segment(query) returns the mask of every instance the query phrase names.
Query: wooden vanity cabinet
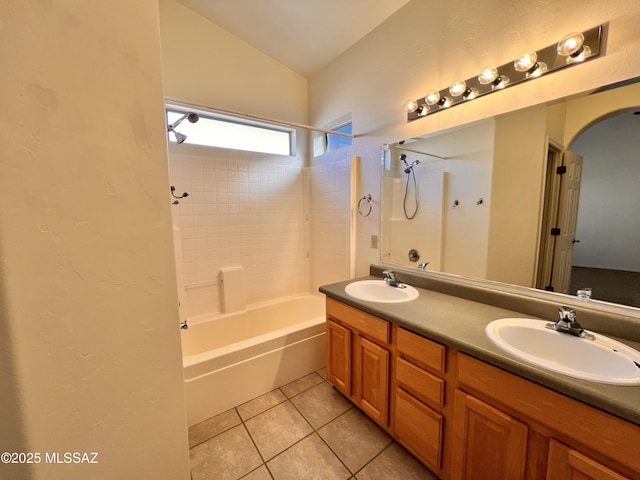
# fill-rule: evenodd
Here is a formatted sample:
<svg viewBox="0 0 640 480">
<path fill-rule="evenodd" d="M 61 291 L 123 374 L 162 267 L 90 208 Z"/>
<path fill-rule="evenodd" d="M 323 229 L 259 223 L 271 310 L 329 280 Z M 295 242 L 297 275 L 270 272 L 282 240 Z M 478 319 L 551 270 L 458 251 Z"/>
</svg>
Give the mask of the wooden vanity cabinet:
<svg viewBox="0 0 640 480">
<path fill-rule="evenodd" d="M 388 428 L 389 414 L 390 350 L 391 326 L 389 322 L 329 298 L 327 298 L 327 378 L 335 387 L 349 398 L 374 420 L 384 428 Z"/>
<path fill-rule="evenodd" d="M 481 478 L 494 479 L 524 479 L 527 450 L 528 427 L 514 418 L 482 401 L 457 389 L 455 401 L 452 478 L 473 480 Z"/>
<path fill-rule="evenodd" d="M 396 354 L 394 358 L 394 380 L 392 408 L 392 431 L 395 438 L 435 473 L 441 473 L 443 453 L 445 379 L 441 377 L 445 374 L 445 347 L 439 344 L 401 328 L 397 328 L 395 338 Z"/>
<path fill-rule="evenodd" d="M 640 480 L 640 427 L 634 424 L 409 331 L 380 318 L 327 297 L 327 379 L 441 479 L 567 480 Z"/>
<path fill-rule="evenodd" d="M 551 480 L 628 480 L 629 477 L 624 476 L 591 458 L 579 452 L 556 441 L 552 440 L 550 444 L 549 453 L 547 474 L 546 479 Z"/>
<path fill-rule="evenodd" d="M 458 385 L 455 393 L 454 426 L 451 479 L 491 478 L 536 480 L 540 479 L 557 480 L 620 480 L 627 479 L 640 480 L 640 427 L 631 423 L 459 352 L 457 366 Z"/>
</svg>

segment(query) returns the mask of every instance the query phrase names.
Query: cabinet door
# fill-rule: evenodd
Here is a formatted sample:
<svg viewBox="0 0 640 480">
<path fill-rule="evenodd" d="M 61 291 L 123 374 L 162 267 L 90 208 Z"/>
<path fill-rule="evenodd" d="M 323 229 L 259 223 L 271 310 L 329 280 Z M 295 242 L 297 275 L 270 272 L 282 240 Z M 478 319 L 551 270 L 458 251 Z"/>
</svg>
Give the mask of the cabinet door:
<svg viewBox="0 0 640 480">
<path fill-rule="evenodd" d="M 394 416 L 395 422 L 394 430 L 399 441 L 430 468 L 437 472 L 441 465 L 441 455 L 443 416 L 428 407 L 411 395 L 400 388 L 395 388 Z"/>
<path fill-rule="evenodd" d="M 344 327 L 328 319 L 327 324 L 326 340 L 327 370 L 327 378 L 336 388 L 348 397 L 351 397 L 351 373 L 352 369 L 351 356 L 351 331 Z"/>
<path fill-rule="evenodd" d="M 552 440 L 550 443 L 548 468 L 547 473 L 547 480 L 628 480 L 628 478 L 619 474 L 590 458 L 556 441 Z"/>
<path fill-rule="evenodd" d="M 362 337 L 357 337 L 356 344 L 358 356 L 356 377 L 358 382 L 358 398 L 360 406 L 367 414 L 385 428 L 388 423 L 389 372 L 389 351 Z"/>
<path fill-rule="evenodd" d="M 455 399 L 452 478 L 473 480 L 482 479 L 520 480 L 524 478 L 528 430 L 527 426 L 499 410 L 457 389 Z"/>
</svg>

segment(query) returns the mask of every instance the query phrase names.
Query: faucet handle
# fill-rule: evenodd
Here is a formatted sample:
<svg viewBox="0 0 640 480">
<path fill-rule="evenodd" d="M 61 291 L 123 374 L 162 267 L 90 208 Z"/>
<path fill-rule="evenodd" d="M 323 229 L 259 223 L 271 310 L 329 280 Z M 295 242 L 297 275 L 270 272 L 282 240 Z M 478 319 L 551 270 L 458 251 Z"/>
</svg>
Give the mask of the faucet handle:
<svg viewBox="0 0 640 480">
<path fill-rule="evenodd" d="M 396 277 L 394 272 L 391 270 L 384 270 L 382 273 L 385 275 L 386 279 L 393 280 L 395 280 Z"/>
<path fill-rule="evenodd" d="M 577 321 L 576 320 L 576 312 L 574 308 L 568 306 L 564 306 L 560 307 L 559 312 L 560 321 L 568 322 L 568 323 Z"/>
</svg>

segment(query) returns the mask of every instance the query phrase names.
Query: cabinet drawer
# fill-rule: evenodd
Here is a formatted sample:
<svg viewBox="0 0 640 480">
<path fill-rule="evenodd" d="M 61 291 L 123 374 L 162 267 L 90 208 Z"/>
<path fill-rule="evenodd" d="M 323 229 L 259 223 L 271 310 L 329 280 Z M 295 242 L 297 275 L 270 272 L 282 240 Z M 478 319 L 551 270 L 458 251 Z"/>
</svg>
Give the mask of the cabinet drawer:
<svg viewBox="0 0 640 480">
<path fill-rule="evenodd" d="M 370 338 L 386 344 L 390 344 L 390 322 L 386 321 L 357 309 L 327 297 L 326 310 L 327 316 L 342 323 L 356 331 L 356 333 L 360 333 Z"/>
<path fill-rule="evenodd" d="M 426 367 L 438 372 L 444 373 L 445 369 L 445 347 L 437 343 L 403 329 L 399 327 L 397 338 L 397 348 L 398 352 L 418 365 Z"/>
<path fill-rule="evenodd" d="M 402 387 L 420 400 L 435 407 L 442 407 L 444 402 L 444 380 L 431 374 L 411 363 L 401 358 L 396 358 L 396 378 L 398 382 Z"/>
<path fill-rule="evenodd" d="M 415 455 L 433 470 L 438 471 L 441 465 L 441 451 L 443 420 L 442 416 L 428 407 L 412 396 L 400 389 L 396 389 L 395 396 L 395 432 L 399 441 Z"/>
</svg>

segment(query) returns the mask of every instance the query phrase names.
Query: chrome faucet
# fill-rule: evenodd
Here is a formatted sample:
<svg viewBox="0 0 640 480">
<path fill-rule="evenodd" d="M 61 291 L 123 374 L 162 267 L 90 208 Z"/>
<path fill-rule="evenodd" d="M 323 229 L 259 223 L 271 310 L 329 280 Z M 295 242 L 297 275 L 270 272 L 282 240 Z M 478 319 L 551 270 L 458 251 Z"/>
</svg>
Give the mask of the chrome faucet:
<svg viewBox="0 0 640 480">
<path fill-rule="evenodd" d="M 396 275 L 394 271 L 388 270 L 382 271 L 385 276 L 385 283 L 390 286 L 398 288 L 406 288 L 406 285 L 401 282 L 398 280 Z"/>
<path fill-rule="evenodd" d="M 590 340 L 595 340 L 595 336 L 593 334 L 586 332 L 576 319 L 576 312 L 574 308 L 566 306 L 562 306 L 559 310 L 559 320 L 554 323 L 547 323 L 545 327 L 560 332 L 567 333 Z"/>
</svg>

